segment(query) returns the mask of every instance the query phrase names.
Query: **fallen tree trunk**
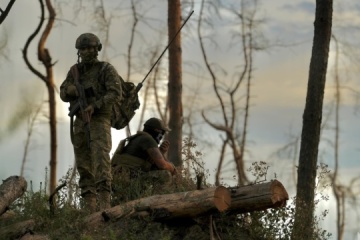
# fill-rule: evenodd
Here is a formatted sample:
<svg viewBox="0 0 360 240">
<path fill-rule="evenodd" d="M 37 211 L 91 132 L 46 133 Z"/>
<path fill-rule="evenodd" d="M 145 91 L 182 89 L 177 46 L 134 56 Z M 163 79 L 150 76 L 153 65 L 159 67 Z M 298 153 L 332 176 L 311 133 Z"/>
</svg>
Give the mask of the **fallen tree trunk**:
<svg viewBox="0 0 360 240">
<path fill-rule="evenodd" d="M 3 181 L 2 185 L 0 185 L 0 215 L 2 215 L 8 209 L 9 205 L 15 201 L 18 198 L 23 195 L 27 188 L 27 184 L 26 180 L 22 177 L 16 176 L 12 176 Z"/>
<path fill-rule="evenodd" d="M 138 216 L 151 216 L 153 220 L 157 221 L 178 218 L 193 218 L 218 212 L 227 212 L 227 214 L 234 214 L 264 210 L 270 208 L 282 207 L 286 205 L 286 201 L 289 199 L 287 191 L 279 181 L 274 180 L 266 183 L 257 184 L 228 189 L 222 186 L 186 192 L 152 196 L 145 198 L 135 200 L 113 207 L 102 212 L 97 212 L 86 217 L 85 222 L 92 227 L 99 226 L 103 223 L 110 220 L 115 221 L 122 218 Z"/>
<path fill-rule="evenodd" d="M 0 224 L 4 222 L 8 222 L 9 220 L 15 216 L 16 216 L 16 213 L 14 211 L 10 210 L 7 211 L 1 215 L 0 216 Z"/>
<path fill-rule="evenodd" d="M 32 232 L 35 226 L 35 221 L 31 219 L 32 220 L 28 220 L 21 222 L 15 223 L 11 225 L 4 227 L 0 228 L 0 239 L 18 239 L 30 232 Z"/>
<path fill-rule="evenodd" d="M 97 226 L 109 220 L 115 220 L 126 217 L 140 216 L 150 216 L 155 220 L 167 220 L 175 218 L 196 217 L 215 212 L 223 212 L 228 209 L 231 203 L 231 198 L 229 190 L 224 187 L 220 186 L 201 190 L 197 190 L 193 191 L 151 196 L 149 197 L 135 200 L 110 208 L 105 211 L 92 214 L 85 219 L 85 222 L 90 226 Z"/>
<path fill-rule="evenodd" d="M 281 182 L 276 180 L 272 180 L 272 181 L 265 183 L 251 185 L 239 187 L 235 189 L 231 189 L 231 205 L 227 212 L 231 214 L 243 213 L 248 212 L 264 210 L 270 208 L 284 207 L 286 205 L 286 201 L 289 199 L 288 194 Z"/>
</svg>

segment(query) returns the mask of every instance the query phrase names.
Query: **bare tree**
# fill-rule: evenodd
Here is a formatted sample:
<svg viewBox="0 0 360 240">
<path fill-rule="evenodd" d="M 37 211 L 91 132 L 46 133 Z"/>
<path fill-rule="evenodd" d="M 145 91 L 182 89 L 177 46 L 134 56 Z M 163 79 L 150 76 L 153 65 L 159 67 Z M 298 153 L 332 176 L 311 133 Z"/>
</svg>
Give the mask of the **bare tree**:
<svg viewBox="0 0 360 240">
<path fill-rule="evenodd" d="M 303 123 L 299 161 L 298 174 L 296 204 L 294 227 L 292 234 L 292 239 L 312 239 L 313 236 L 315 183 L 316 177 L 318 150 L 320 136 L 323 102 L 327 68 L 332 22 L 332 9 L 333 1 L 317 0 L 316 5 L 315 21 L 314 28 L 315 26 L 311 61 L 310 66 L 306 102 L 303 117 Z"/>
<path fill-rule="evenodd" d="M 345 205 L 344 203 L 345 195 L 340 186 L 336 183 L 337 177 L 338 179 L 339 161 L 339 118 L 340 100 L 341 102 L 340 93 L 340 85 L 338 69 L 339 53 L 339 49 L 338 42 L 335 36 L 332 34 L 332 39 L 334 40 L 335 46 L 335 101 L 335 130 L 334 128 L 335 133 L 334 142 L 335 140 L 334 147 L 334 158 L 335 162 L 334 171 L 333 175 L 331 176 L 331 180 L 333 188 L 333 192 L 336 200 L 337 230 L 338 240 L 342 240 L 343 238 L 345 222 Z"/>
<path fill-rule="evenodd" d="M 45 20 L 45 13 L 44 4 L 43 0 L 39 0 L 40 4 L 41 14 L 40 20 L 38 25 L 34 32 L 32 33 L 26 42 L 23 51 L 23 57 L 26 64 L 31 71 L 44 82 L 47 88 L 48 93 L 49 115 L 50 137 L 50 181 L 49 183 L 50 193 L 54 192 L 56 188 L 57 176 L 56 178 L 57 162 L 57 142 L 56 119 L 56 110 L 55 85 L 53 73 L 53 65 L 52 60 L 50 54 L 48 50 L 45 46 L 46 42 L 54 23 L 56 14 L 53 8 L 50 0 L 45 0 L 46 6 L 49 14 L 47 23 L 38 43 L 38 59 L 41 61 L 45 68 L 46 74 L 44 75 L 33 66 L 29 60 L 27 54 L 28 49 L 30 44 L 36 36 L 40 31 L 42 27 Z"/>
<path fill-rule="evenodd" d="M 238 184 L 243 185 L 248 182 L 244 167 L 244 156 L 246 144 L 248 123 L 250 102 L 250 95 L 253 66 L 253 55 L 255 50 L 259 49 L 255 41 L 253 32 L 256 25 L 255 15 L 256 13 L 256 0 L 254 3 L 254 9 L 250 10 L 246 5 L 244 1 L 241 1 L 240 13 L 233 8 L 229 10 L 239 21 L 240 28 L 239 33 L 242 55 L 242 67 L 236 81 L 231 85 L 226 85 L 219 77 L 215 69 L 215 64 L 209 59 L 205 45 L 205 38 L 201 31 L 205 4 L 202 0 L 198 25 L 198 37 L 200 41 L 200 45 L 204 61 L 211 78 L 214 92 L 218 101 L 220 107 L 221 115 L 223 123 L 217 123 L 206 116 L 205 111 L 201 111 L 204 119 L 210 126 L 218 131 L 222 132 L 225 136 L 222 140 L 222 144 L 216 176 L 216 185 L 220 184 L 220 176 L 226 153 L 227 148 L 230 147 L 235 164 L 238 178 Z M 241 132 L 238 131 L 239 113 L 239 93 L 242 88 L 239 88 L 244 85 L 245 99 Z"/>
<path fill-rule="evenodd" d="M 348 186 L 344 185 L 340 180 L 339 173 L 340 166 L 339 165 L 339 156 L 340 146 L 339 142 L 340 138 L 340 112 L 342 97 L 341 91 L 342 87 L 339 69 L 340 48 L 338 40 L 333 33 L 332 38 L 333 42 L 334 40 L 335 52 L 334 71 L 335 91 L 334 98 L 335 102 L 334 111 L 335 124 L 334 129 L 334 140 L 332 144 L 334 151 L 334 169 L 333 173 L 329 175 L 330 180 L 333 192 L 336 202 L 336 213 L 337 235 L 337 239 L 340 240 L 344 239 L 344 236 L 346 224 L 345 220 L 347 215 L 346 208 L 346 203 L 347 199 L 352 199 L 355 203 L 358 194 L 353 186 L 360 180 L 360 177 L 356 177 L 352 178 Z M 353 204 L 352 208 L 358 207 L 354 204 Z M 344 87 L 345 90 L 349 90 L 349 88 Z M 353 89 L 350 90 L 354 91 Z"/>
<path fill-rule="evenodd" d="M 34 127 L 35 127 L 35 123 L 37 119 L 39 114 L 42 107 L 42 103 L 38 105 L 33 113 L 29 116 L 28 121 L 27 137 L 26 138 L 24 152 L 21 167 L 20 172 L 20 176 L 24 176 L 24 171 L 28 153 L 30 148 L 31 136 L 32 138 Z"/>
</svg>

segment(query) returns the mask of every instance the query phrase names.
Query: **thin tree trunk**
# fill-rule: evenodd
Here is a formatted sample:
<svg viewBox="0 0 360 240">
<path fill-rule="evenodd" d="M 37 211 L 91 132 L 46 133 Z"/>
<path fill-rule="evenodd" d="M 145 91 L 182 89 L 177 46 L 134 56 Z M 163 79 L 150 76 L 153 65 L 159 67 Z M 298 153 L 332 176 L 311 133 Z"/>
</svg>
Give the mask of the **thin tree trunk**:
<svg viewBox="0 0 360 240">
<path fill-rule="evenodd" d="M 46 84 L 48 92 L 49 102 L 49 114 L 50 136 L 50 180 L 49 184 L 50 190 L 50 194 L 54 192 L 56 187 L 57 178 L 56 174 L 57 168 L 57 141 L 56 118 L 56 108 L 55 85 L 53 73 L 53 66 L 50 55 L 48 50 L 45 46 L 46 41 L 49 35 L 54 23 L 56 14 L 53 8 L 50 0 L 46 0 L 46 4 L 49 14 L 48 22 L 42 35 L 38 45 L 38 59 L 42 62 L 46 69 Z"/>
<path fill-rule="evenodd" d="M 48 91 L 49 111 L 50 142 L 50 176 L 49 189 L 51 194 L 55 190 L 56 186 L 57 176 L 56 178 L 57 164 L 57 142 L 56 119 L 56 104 L 55 87 L 55 83 L 53 73 L 53 65 L 49 50 L 45 47 L 46 41 L 49 35 L 54 23 L 56 14 L 51 4 L 51 0 L 46 0 L 46 4 L 49 14 L 48 21 L 46 26 L 42 34 L 38 44 L 38 58 L 42 63 L 46 70 L 46 76 L 33 67 L 27 56 L 27 52 L 30 44 L 32 41 L 40 31 L 45 19 L 45 13 L 43 0 L 39 0 L 40 4 L 41 14 L 40 20 L 38 25 L 34 32 L 30 36 L 26 42 L 23 51 L 23 57 L 25 62 L 29 69 L 45 83 Z"/>
<path fill-rule="evenodd" d="M 338 70 L 339 70 L 339 49 L 338 42 L 335 36 L 333 34 L 332 38 L 335 42 L 335 67 L 334 65 L 335 71 L 335 122 L 334 157 L 335 163 L 333 176 L 331 177 L 333 192 L 336 200 L 337 224 L 337 240 L 342 240 L 343 239 L 345 224 L 345 207 L 342 206 L 345 202 L 345 195 L 342 188 L 337 181 L 338 180 L 339 158 L 339 146 L 340 116 L 340 105 L 341 101 L 340 82 Z"/>
<path fill-rule="evenodd" d="M 314 224 L 314 207 L 315 185 L 317 166 L 318 149 L 320 134 L 324 93 L 328 60 L 329 48 L 331 35 L 332 17 L 332 10 L 333 0 L 316 0 L 316 13 L 314 27 L 315 25 L 312 53 L 307 90 L 307 95 L 305 108 L 303 116 L 303 126 L 301 140 L 301 146 L 299 160 L 295 218 L 294 227 L 292 235 L 292 239 L 313 239 Z"/>
<path fill-rule="evenodd" d="M 171 161 L 176 166 L 181 166 L 182 164 L 181 152 L 182 146 L 182 120 L 183 115 L 182 104 L 182 59 L 181 38 L 181 34 L 180 32 L 169 47 L 169 78 L 168 89 L 169 111 L 169 127 L 171 130 L 168 135 L 168 140 L 171 142 L 168 154 L 169 161 Z M 169 43 L 181 26 L 181 7 L 180 0 L 168 0 L 168 31 Z"/>
</svg>

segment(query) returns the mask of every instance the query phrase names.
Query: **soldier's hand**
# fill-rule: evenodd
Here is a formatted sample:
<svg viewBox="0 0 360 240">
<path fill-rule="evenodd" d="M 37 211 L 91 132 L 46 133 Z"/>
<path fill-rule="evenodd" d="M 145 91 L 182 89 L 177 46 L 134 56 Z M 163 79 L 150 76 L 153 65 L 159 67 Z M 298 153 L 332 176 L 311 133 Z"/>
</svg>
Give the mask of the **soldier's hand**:
<svg viewBox="0 0 360 240">
<path fill-rule="evenodd" d="M 69 85 L 66 89 L 66 94 L 70 96 L 75 97 L 79 96 L 77 89 L 75 85 Z"/>
<path fill-rule="evenodd" d="M 168 153 L 166 152 L 168 151 L 170 144 L 170 142 L 166 140 L 164 140 L 161 144 L 159 148 L 162 154 Z"/>
<path fill-rule="evenodd" d="M 83 121 L 86 122 L 90 122 L 92 114 L 94 113 L 94 108 L 91 104 L 87 106 L 84 110 L 83 117 Z"/>
<path fill-rule="evenodd" d="M 173 170 L 171 173 L 173 177 L 175 175 L 177 174 L 177 171 L 173 163 L 170 162 L 171 166 L 172 164 Z"/>
</svg>

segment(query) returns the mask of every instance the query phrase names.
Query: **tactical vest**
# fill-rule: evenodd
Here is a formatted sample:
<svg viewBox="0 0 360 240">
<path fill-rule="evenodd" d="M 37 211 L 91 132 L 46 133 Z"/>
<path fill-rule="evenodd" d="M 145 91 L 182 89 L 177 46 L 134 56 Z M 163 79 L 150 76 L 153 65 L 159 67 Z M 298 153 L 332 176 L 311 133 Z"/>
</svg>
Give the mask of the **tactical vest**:
<svg viewBox="0 0 360 240">
<path fill-rule="evenodd" d="M 140 169 L 145 172 L 147 172 L 151 170 L 152 165 L 150 162 L 138 157 L 126 153 L 122 153 L 127 143 L 138 136 L 142 134 L 140 133 L 134 135 L 121 140 L 111 160 L 111 164 L 113 168 L 120 166 L 134 169 L 136 168 Z"/>
</svg>

